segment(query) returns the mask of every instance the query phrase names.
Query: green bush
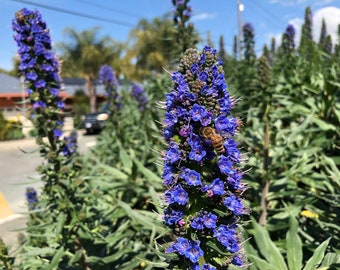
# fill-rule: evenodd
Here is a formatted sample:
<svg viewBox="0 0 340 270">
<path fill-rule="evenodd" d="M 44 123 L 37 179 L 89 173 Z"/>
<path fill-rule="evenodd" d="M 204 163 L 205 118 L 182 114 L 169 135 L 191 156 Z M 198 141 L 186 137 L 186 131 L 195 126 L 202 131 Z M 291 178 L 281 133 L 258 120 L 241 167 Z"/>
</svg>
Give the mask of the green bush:
<svg viewBox="0 0 340 270">
<path fill-rule="evenodd" d="M 257 223 L 254 219 L 252 220 L 251 227 L 248 231 L 253 238 L 252 240 L 246 242 L 245 247 L 250 263 L 249 270 L 260 270 L 264 269 L 271 270 L 294 270 L 337 269 L 340 265 L 340 254 L 336 254 L 335 252 L 326 252 L 328 246 L 330 241 L 330 237 L 320 244 L 309 257 L 304 256 L 302 240 L 299 235 L 298 221 L 290 214 L 289 217 L 289 227 L 283 243 L 277 244 L 272 241 L 266 228 Z"/>
<path fill-rule="evenodd" d="M 19 122 L 21 121 L 10 120 L 6 120 L 1 112 L 0 113 L 0 141 L 10 140 L 21 139 L 25 137 L 22 131 L 22 124 Z"/>
</svg>

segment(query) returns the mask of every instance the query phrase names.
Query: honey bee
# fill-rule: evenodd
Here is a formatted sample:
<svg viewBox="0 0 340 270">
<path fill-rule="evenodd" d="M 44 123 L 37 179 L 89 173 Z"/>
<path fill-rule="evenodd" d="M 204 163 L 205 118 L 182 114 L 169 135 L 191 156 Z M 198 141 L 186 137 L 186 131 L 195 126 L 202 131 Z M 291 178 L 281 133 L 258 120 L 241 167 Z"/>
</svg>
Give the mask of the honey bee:
<svg viewBox="0 0 340 270">
<path fill-rule="evenodd" d="M 220 155 L 224 153 L 225 151 L 224 144 L 223 146 L 224 141 L 222 136 L 220 134 L 216 133 L 214 128 L 210 127 L 203 127 L 200 132 L 203 137 L 212 141 L 212 144 L 216 152 Z"/>
<path fill-rule="evenodd" d="M 15 15 L 18 21 L 20 22 L 24 20 L 24 16 L 22 15 L 21 11 L 19 11 L 15 13 Z"/>
</svg>

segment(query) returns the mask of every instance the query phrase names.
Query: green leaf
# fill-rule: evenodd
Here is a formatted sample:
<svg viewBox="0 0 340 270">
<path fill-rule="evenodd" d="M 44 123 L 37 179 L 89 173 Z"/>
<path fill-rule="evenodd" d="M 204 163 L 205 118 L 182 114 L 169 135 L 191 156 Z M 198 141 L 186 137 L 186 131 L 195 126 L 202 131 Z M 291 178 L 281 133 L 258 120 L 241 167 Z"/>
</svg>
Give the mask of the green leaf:
<svg viewBox="0 0 340 270">
<path fill-rule="evenodd" d="M 56 250 L 54 248 L 48 247 L 40 248 L 36 248 L 26 247 L 27 253 L 25 254 L 29 257 L 42 256 L 51 256 L 56 253 Z"/>
<path fill-rule="evenodd" d="M 100 259 L 100 261 L 106 264 L 110 264 L 116 262 L 120 259 L 124 257 L 127 254 L 131 252 L 133 252 L 133 250 L 129 248 L 125 248 L 122 250 L 118 251 L 111 255 Z"/>
<path fill-rule="evenodd" d="M 55 254 L 53 257 L 53 258 L 50 264 L 47 268 L 44 269 L 49 270 L 53 270 L 58 269 L 58 266 L 61 259 L 64 255 L 65 254 L 64 249 L 62 246 Z"/>
<path fill-rule="evenodd" d="M 280 270 L 288 270 L 288 269 L 283 257 L 280 252 L 278 248 L 275 244 L 270 238 L 268 231 L 254 220 L 255 219 L 252 219 L 252 223 L 254 228 L 254 236 L 257 246 L 260 250 L 261 254 L 263 255 L 266 260 L 272 267 L 271 269 Z"/>
<path fill-rule="evenodd" d="M 214 250 L 217 251 L 218 254 L 225 255 L 227 256 L 231 254 L 230 253 L 222 250 L 212 241 L 207 241 L 206 245 L 210 247 Z"/>
<path fill-rule="evenodd" d="M 112 175 L 115 179 L 120 180 L 126 180 L 128 179 L 128 175 L 124 173 L 120 170 L 108 165 L 101 163 L 102 164 L 98 165 L 98 168 L 102 168 L 106 170 L 106 172 Z M 98 176 L 95 176 L 95 178 L 98 178 Z"/>
<path fill-rule="evenodd" d="M 336 127 L 333 125 L 329 123 L 325 122 L 325 121 L 315 117 L 312 117 L 311 120 L 311 122 L 315 123 L 321 130 L 336 130 Z"/>
<path fill-rule="evenodd" d="M 66 214 L 62 212 L 61 212 L 58 217 L 58 222 L 56 226 L 56 235 L 62 234 L 61 233 L 61 232 L 64 226 L 66 219 Z"/>
<path fill-rule="evenodd" d="M 160 177 L 147 168 L 140 162 L 136 159 L 135 158 L 133 162 L 137 165 L 137 166 L 141 173 L 150 181 L 161 183 L 162 181 Z"/>
<path fill-rule="evenodd" d="M 291 215 L 290 214 L 289 221 L 289 226 L 290 224 L 289 230 L 286 237 L 287 241 L 287 256 L 288 268 L 291 269 L 295 269 L 297 270 L 302 269 L 302 256 L 303 258 L 302 249 L 302 242 L 297 232 L 298 230 L 298 223 L 296 219 Z"/>
<path fill-rule="evenodd" d="M 121 230 L 115 232 L 107 236 L 105 239 L 109 246 L 119 245 L 117 244 L 126 238 L 127 240 L 130 236 L 129 234 L 131 233 L 127 228 L 125 232 L 121 232 Z"/>
<path fill-rule="evenodd" d="M 153 204 L 156 208 L 158 213 L 162 213 L 163 209 L 161 205 L 162 205 L 162 200 L 161 202 L 160 196 L 156 191 L 154 187 L 151 185 L 149 188 L 149 193 L 152 199 L 152 202 Z"/>
<path fill-rule="evenodd" d="M 287 143 L 288 145 L 296 140 L 298 134 L 303 132 L 306 129 L 310 122 L 312 117 L 310 114 L 299 126 L 294 127 L 293 131 L 290 134 L 287 139 Z"/>
<path fill-rule="evenodd" d="M 312 257 L 308 260 L 303 270 L 314 270 L 321 262 L 324 257 L 324 254 L 327 247 L 331 238 L 329 238 L 323 242 L 320 246 L 318 246 L 314 252 Z"/>
<path fill-rule="evenodd" d="M 165 262 L 155 262 L 143 259 L 145 260 L 143 261 L 145 261 L 147 265 L 158 268 L 167 269 L 168 269 L 169 265 L 169 263 Z M 155 268 L 150 268 L 153 269 Z"/>
<path fill-rule="evenodd" d="M 140 224 L 147 227 L 146 228 L 152 229 L 154 226 L 154 222 L 153 224 L 152 220 L 148 219 L 143 215 L 142 215 L 137 211 L 133 210 L 130 206 L 122 201 L 118 201 L 118 203 L 117 204 L 125 210 L 128 216 L 139 224 Z"/>
<path fill-rule="evenodd" d="M 125 270 L 138 269 L 142 268 L 141 265 L 142 263 L 146 264 L 145 266 L 147 265 L 147 261 L 143 258 L 136 257 L 132 257 L 134 258 L 128 262 L 129 263 L 125 265 L 121 267 L 120 266 L 120 270 Z M 145 269 L 144 266 L 143 269 Z"/>
<path fill-rule="evenodd" d="M 78 262 L 81 257 L 83 252 L 82 250 L 78 250 L 71 258 L 68 263 L 70 265 L 71 265 L 76 262 Z"/>
<path fill-rule="evenodd" d="M 327 253 L 324 258 L 322 262 L 321 267 L 325 267 L 334 266 L 334 265 L 339 267 L 340 265 L 340 254 L 334 253 Z"/>
<path fill-rule="evenodd" d="M 328 157 L 324 155 L 322 155 L 322 161 L 325 165 L 329 165 L 331 167 L 329 168 L 326 167 L 327 172 L 330 174 L 330 178 L 335 182 L 336 182 L 337 186 L 340 187 L 340 172 L 338 167 L 334 159 L 337 157 Z"/>
<path fill-rule="evenodd" d="M 251 262 L 255 264 L 257 268 L 257 269 L 262 270 L 276 270 L 276 268 L 265 260 L 258 257 L 254 255 L 250 254 L 247 255 L 247 256 Z"/>
<path fill-rule="evenodd" d="M 259 254 L 257 250 L 251 245 L 249 241 L 245 241 L 243 247 L 248 258 L 248 259 L 251 258 L 253 259 L 249 260 L 249 270 L 252 270 L 263 269 L 263 267 L 261 267 L 261 261 L 263 261 L 264 265 L 268 264 L 265 260 L 261 259 Z M 257 259 L 258 257 L 258 261 Z M 258 264 L 259 262 L 259 266 Z"/>
<path fill-rule="evenodd" d="M 131 174 L 131 170 L 133 161 L 132 160 L 131 158 L 125 150 L 122 144 L 118 141 L 117 142 L 117 143 L 119 147 L 119 155 L 121 163 L 124 164 L 123 170 L 124 169 L 126 173 Z"/>
</svg>

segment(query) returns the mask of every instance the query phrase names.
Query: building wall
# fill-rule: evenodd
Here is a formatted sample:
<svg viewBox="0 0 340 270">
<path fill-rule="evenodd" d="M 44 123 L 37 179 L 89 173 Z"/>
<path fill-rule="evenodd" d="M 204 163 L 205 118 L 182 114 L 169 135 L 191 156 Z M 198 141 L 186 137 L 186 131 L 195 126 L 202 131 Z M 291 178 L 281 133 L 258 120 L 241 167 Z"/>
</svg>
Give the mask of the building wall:
<svg viewBox="0 0 340 270">
<path fill-rule="evenodd" d="M 26 115 L 27 110 L 30 106 L 30 103 L 23 104 L 23 95 L 25 90 L 23 88 L 19 78 L 14 77 L 6 74 L 0 73 L 0 110 L 3 114 L 6 119 L 18 115 Z M 64 78 L 63 83 L 61 91 L 61 95 L 64 99 L 66 112 L 72 112 L 73 98 L 74 95 L 77 90 L 82 90 L 86 95 L 85 84 L 85 80 L 78 78 Z M 105 101 L 105 89 L 103 85 L 96 81 L 97 99 L 98 106 Z M 25 94 L 25 98 L 29 98 L 27 94 Z"/>
</svg>

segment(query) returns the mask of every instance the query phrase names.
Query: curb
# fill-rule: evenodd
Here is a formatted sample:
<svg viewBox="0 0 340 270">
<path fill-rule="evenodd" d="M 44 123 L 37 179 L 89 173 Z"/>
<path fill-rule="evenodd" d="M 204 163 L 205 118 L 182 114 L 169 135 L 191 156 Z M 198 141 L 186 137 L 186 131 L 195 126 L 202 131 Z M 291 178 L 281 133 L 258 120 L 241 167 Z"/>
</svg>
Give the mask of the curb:
<svg viewBox="0 0 340 270">
<path fill-rule="evenodd" d="M 5 218 L 0 219 L 0 226 L 7 223 L 23 217 L 25 217 L 25 215 L 21 214 L 14 214 Z"/>
<path fill-rule="evenodd" d="M 13 215 L 14 215 L 13 211 L 9 208 L 9 205 L 6 200 L 2 193 L 0 191 L 0 208 L 1 210 L 0 215 L 0 219 L 4 219 Z"/>
</svg>

